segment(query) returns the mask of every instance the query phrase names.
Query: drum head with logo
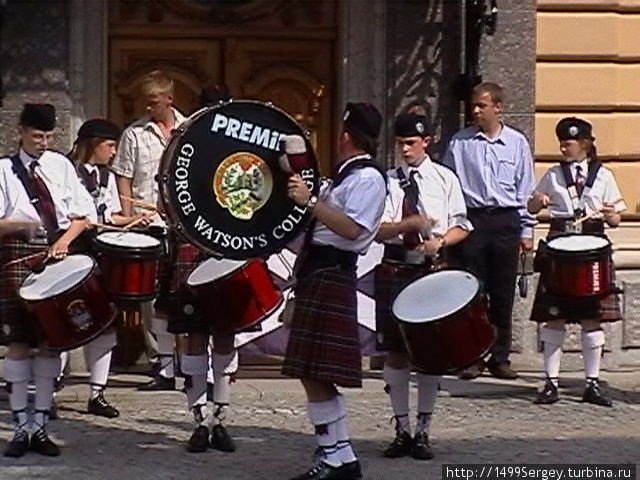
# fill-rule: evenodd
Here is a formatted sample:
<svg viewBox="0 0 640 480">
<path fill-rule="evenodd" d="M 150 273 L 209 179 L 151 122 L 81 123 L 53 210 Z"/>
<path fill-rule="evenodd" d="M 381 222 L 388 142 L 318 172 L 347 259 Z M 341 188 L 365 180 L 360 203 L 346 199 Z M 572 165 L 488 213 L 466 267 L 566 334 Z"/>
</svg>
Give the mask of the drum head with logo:
<svg viewBox="0 0 640 480">
<path fill-rule="evenodd" d="M 90 275 L 94 267 L 95 263 L 91 256 L 79 254 L 68 256 L 62 260 L 52 264 L 47 265 L 43 271 L 39 273 L 32 273 L 25 279 L 18 293 L 22 299 L 28 301 L 36 301 L 51 298 L 66 292 L 80 284 Z"/>
<path fill-rule="evenodd" d="M 182 237 L 202 250 L 213 255 L 237 259 L 244 259 L 271 254 L 280 250 L 303 230 L 310 215 L 306 208 L 297 206 L 287 196 L 288 174 L 279 167 L 280 141 L 285 135 L 296 134 L 305 138 L 307 154 L 306 167 L 299 172 L 313 192 L 317 192 L 319 181 L 317 163 L 313 149 L 305 134 L 297 123 L 284 112 L 268 104 L 250 101 L 235 101 L 198 111 L 180 127 L 162 156 L 159 180 L 161 198 L 170 221 Z"/>
<path fill-rule="evenodd" d="M 479 280 L 469 272 L 461 270 L 444 270 L 429 274 L 414 281 L 405 287 L 397 296 L 393 303 L 392 312 L 399 321 L 410 323 L 422 323 L 440 320 L 458 311 L 470 303 L 478 295 L 480 288 Z"/>
</svg>

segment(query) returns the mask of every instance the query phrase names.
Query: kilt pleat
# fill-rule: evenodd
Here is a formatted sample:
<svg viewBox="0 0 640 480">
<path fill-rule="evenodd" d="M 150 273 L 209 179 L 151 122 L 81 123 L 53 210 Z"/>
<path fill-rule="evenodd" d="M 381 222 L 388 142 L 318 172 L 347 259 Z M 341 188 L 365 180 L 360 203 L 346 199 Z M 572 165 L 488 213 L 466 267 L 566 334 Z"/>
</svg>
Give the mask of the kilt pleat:
<svg viewBox="0 0 640 480">
<path fill-rule="evenodd" d="M 285 375 L 296 378 L 323 381 L 346 387 L 362 387 L 361 358 L 357 316 L 356 276 L 354 271 L 333 267 L 319 269 L 300 279 L 296 288 L 295 307 L 286 354 L 282 370 Z"/>
</svg>

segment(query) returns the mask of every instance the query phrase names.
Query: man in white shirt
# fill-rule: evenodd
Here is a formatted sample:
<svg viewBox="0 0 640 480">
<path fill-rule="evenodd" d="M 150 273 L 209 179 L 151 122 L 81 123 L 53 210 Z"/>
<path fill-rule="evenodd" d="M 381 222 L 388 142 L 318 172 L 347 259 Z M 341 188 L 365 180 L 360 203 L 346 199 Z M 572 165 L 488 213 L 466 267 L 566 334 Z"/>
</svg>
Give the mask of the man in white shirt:
<svg viewBox="0 0 640 480">
<path fill-rule="evenodd" d="M 19 121 L 20 151 L 9 158 L 0 159 L 0 263 L 2 270 L 0 277 L 0 340 L 9 346 L 3 374 L 8 386 L 10 404 L 15 424 L 14 436 L 3 453 L 9 457 L 22 457 L 28 449 L 46 456 L 58 456 L 61 452 L 48 436 L 46 429 L 53 396 L 54 382 L 60 370 L 60 355 L 40 347 L 35 358 L 29 357 L 29 349 L 38 345 L 38 335 L 30 315 L 18 294 L 22 282 L 32 272 L 25 262 L 9 263 L 19 258 L 43 252 L 56 259 L 62 259 L 68 254 L 72 244 L 87 228 L 87 219 L 95 223 L 96 217 L 92 200 L 78 178 L 72 164 L 66 157 L 47 149 L 52 140 L 56 122 L 54 106 L 47 104 L 25 104 Z M 28 408 L 28 384 L 33 375 L 35 384 L 34 411 L 30 419 Z M 29 424 L 34 431 L 29 439 Z"/>
<path fill-rule="evenodd" d="M 439 376 L 417 373 L 418 396 L 416 434 L 412 439 L 409 415 L 409 380 L 411 367 L 406 347 L 391 309 L 392 302 L 401 289 L 414 280 L 436 269 L 437 257 L 445 247 L 462 241 L 473 228 L 466 216 L 466 208 L 460 184 L 454 172 L 439 164 L 434 163 L 426 152 L 431 142 L 426 116 L 412 113 L 398 115 L 395 124 L 396 146 L 402 158 L 402 165 L 388 172 L 389 188 L 381 225 L 375 240 L 385 242 L 385 251 L 382 263 L 376 269 L 376 323 L 380 349 L 387 352 L 383 374 L 390 397 L 396 423 L 396 437 L 385 451 L 384 456 L 394 458 L 410 455 L 417 459 L 428 460 L 434 458 L 429 443 L 429 430 L 438 390 Z"/>
<path fill-rule="evenodd" d="M 174 129 L 178 127 L 185 119 L 179 111 L 172 106 L 174 83 L 172 78 L 163 71 L 155 70 L 146 75 L 140 88 L 145 99 L 147 114 L 127 127 L 121 137 L 117 152 L 112 168 L 117 177 L 118 190 L 122 198 L 122 214 L 126 216 L 144 212 L 134 205 L 126 198 L 130 198 L 149 204 L 156 205 L 158 200 L 158 185 L 155 178 L 158 172 L 162 154 Z M 173 390 L 175 386 L 174 357 L 174 336 L 167 332 L 167 320 L 156 313 L 150 302 L 140 305 L 145 327 L 145 339 L 149 356 L 157 356 L 160 369 L 155 379 L 140 389 L 146 390 Z M 153 336 L 149 332 L 153 333 L 157 342 L 157 350 Z"/>
</svg>

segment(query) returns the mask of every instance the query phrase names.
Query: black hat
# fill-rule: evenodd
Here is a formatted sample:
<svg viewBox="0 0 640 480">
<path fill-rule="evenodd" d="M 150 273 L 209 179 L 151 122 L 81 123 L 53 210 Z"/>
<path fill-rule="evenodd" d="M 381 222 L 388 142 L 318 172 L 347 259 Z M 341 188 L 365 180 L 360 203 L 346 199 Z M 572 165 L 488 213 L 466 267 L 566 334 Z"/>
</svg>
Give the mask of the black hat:
<svg viewBox="0 0 640 480">
<path fill-rule="evenodd" d="M 216 105 L 221 102 L 228 101 L 231 97 L 229 93 L 228 88 L 225 84 L 221 83 L 222 84 L 216 84 L 202 88 L 200 96 L 201 106 L 212 106 Z"/>
<path fill-rule="evenodd" d="M 430 135 L 430 132 L 427 126 L 427 120 L 426 116 L 413 113 L 404 113 L 397 116 L 395 122 L 395 135 L 399 137 L 425 137 Z"/>
<path fill-rule="evenodd" d="M 367 103 L 348 103 L 343 114 L 343 124 L 352 128 L 365 136 L 376 139 L 379 135 L 382 122 L 382 118 L 376 107 Z"/>
<path fill-rule="evenodd" d="M 568 140 L 589 139 L 593 140 L 592 131 L 592 125 L 586 121 L 576 117 L 568 117 L 561 120 L 556 127 L 556 134 L 559 141 Z"/>
<path fill-rule="evenodd" d="M 112 140 L 118 140 L 121 132 L 118 126 L 113 123 L 101 118 L 94 118 L 96 119 L 91 119 L 84 122 L 78 131 L 77 136 L 78 139 L 89 138 L 102 138 Z"/>
<path fill-rule="evenodd" d="M 56 125 L 56 118 L 55 107 L 50 104 L 45 104 L 25 103 L 21 112 L 19 122 L 21 126 L 33 128 L 44 131 L 50 131 L 55 129 Z"/>
</svg>

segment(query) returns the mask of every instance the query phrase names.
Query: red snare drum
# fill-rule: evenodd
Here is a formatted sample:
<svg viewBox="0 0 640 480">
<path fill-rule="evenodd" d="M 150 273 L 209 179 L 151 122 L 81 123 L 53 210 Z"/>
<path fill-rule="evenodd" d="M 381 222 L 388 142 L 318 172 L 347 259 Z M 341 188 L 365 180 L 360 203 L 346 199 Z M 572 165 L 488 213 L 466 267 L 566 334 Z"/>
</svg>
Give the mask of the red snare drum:
<svg viewBox="0 0 640 480">
<path fill-rule="evenodd" d="M 188 286 L 194 291 L 197 298 L 198 304 L 205 316 L 210 318 L 211 328 L 212 333 L 221 334 L 230 334 L 250 328 L 258 323 L 278 308 L 283 300 L 283 295 L 275 285 L 264 262 L 259 259 L 244 261 L 210 258 L 194 269 L 187 279 Z"/>
<path fill-rule="evenodd" d="M 157 295 L 159 259 L 163 256 L 164 249 L 160 240 L 145 234 L 130 232 L 106 232 L 97 236 L 96 247 L 100 255 L 100 266 L 104 276 L 106 289 L 116 303 L 138 302 L 151 300 Z"/>
<path fill-rule="evenodd" d="M 430 374 L 452 374 L 470 366 L 487 353 L 495 341 L 496 333 L 488 318 L 485 298 L 480 289 L 480 282 L 473 274 L 460 270 L 442 270 L 425 276 L 409 284 L 397 296 L 393 303 L 392 310 L 399 323 L 412 363 L 419 371 Z"/>
<path fill-rule="evenodd" d="M 29 310 L 34 313 L 42 338 L 42 344 L 52 350 L 69 350 L 84 345 L 101 334 L 113 323 L 115 316 L 115 306 L 109 302 L 107 294 L 102 285 L 102 278 L 96 263 L 91 257 L 84 255 L 70 255 L 59 262 L 49 265 L 40 273 L 32 273 L 24 280 L 18 294 L 25 302 Z"/>
<path fill-rule="evenodd" d="M 547 292 L 553 295 L 569 297 L 587 297 L 607 295 L 611 290 L 613 281 L 612 262 L 612 250 L 610 241 L 606 238 L 601 236 L 582 234 L 572 234 L 555 237 L 547 243 L 547 263 L 544 269 L 542 277 Z"/>
</svg>

